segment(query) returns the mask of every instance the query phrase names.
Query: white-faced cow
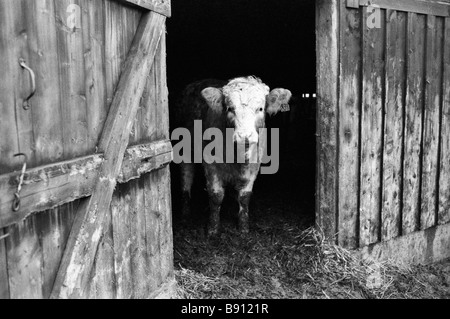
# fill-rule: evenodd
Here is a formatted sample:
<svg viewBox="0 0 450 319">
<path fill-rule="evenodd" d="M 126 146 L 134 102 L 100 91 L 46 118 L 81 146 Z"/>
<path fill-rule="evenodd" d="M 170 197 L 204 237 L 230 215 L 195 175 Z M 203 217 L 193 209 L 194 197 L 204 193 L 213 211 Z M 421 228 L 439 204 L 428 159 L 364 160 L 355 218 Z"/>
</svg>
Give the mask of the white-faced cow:
<svg viewBox="0 0 450 319">
<path fill-rule="evenodd" d="M 259 78 L 251 77 L 239 77 L 227 82 L 216 80 L 205 80 L 193 83 L 187 86 L 183 93 L 181 104 L 181 116 L 184 121 L 183 126 L 193 132 L 195 120 L 202 120 L 202 130 L 210 128 L 218 128 L 225 137 L 227 128 L 233 128 L 233 143 L 244 144 L 248 150 L 250 146 L 257 144 L 258 151 L 258 157 L 256 161 L 241 163 L 229 163 L 224 159 L 223 163 L 207 163 L 203 159 L 203 164 L 206 180 L 206 187 L 209 197 L 210 212 L 208 230 L 208 235 L 214 235 L 218 233 L 220 219 L 219 215 L 222 202 L 224 198 L 226 186 L 232 186 L 237 190 L 239 206 L 238 223 L 239 230 L 244 233 L 249 232 L 248 217 L 248 208 L 254 182 L 260 170 L 262 149 L 266 147 L 264 141 L 259 135 L 261 129 L 265 127 L 265 116 L 275 114 L 288 103 L 292 95 L 290 91 L 285 89 L 275 89 L 271 91 Z M 189 215 L 191 192 L 194 176 L 194 164 L 182 162 L 181 167 L 183 199 L 183 213 Z M 231 150 L 224 150 L 224 158 L 226 153 Z"/>
</svg>

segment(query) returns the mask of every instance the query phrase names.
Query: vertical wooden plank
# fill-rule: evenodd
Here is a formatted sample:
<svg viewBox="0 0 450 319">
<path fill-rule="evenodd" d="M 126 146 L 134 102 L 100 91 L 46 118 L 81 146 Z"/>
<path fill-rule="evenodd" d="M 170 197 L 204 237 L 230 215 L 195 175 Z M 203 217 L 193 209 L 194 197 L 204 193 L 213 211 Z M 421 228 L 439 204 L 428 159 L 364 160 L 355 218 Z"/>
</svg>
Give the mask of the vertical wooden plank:
<svg viewBox="0 0 450 319">
<path fill-rule="evenodd" d="M 160 270 L 161 270 L 160 261 L 159 241 L 160 223 L 160 213 L 158 210 L 158 202 L 157 183 L 156 172 L 152 172 L 144 177 L 145 179 L 145 196 L 144 201 L 146 214 L 145 218 L 146 228 L 146 233 L 147 253 L 149 265 L 148 283 L 149 291 L 152 292 L 156 290 L 162 282 Z"/>
<path fill-rule="evenodd" d="M 161 269 L 161 276 L 164 283 L 174 277 L 173 268 L 173 245 L 172 222 L 172 209 L 171 198 L 170 175 L 170 168 L 167 166 L 159 170 L 161 178 L 159 185 L 161 185 L 160 191 L 162 196 L 160 197 L 161 221 L 162 228 L 160 233 Z"/>
<path fill-rule="evenodd" d="M 339 83 L 339 51 L 338 44 L 340 34 L 339 11 L 339 3 L 335 0 L 321 0 L 316 2 L 316 17 L 317 83 L 318 100 L 317 105 L 317 180 L 316 193 L 316 222 L 328 238 L 335 238 L 337 231 L 336 227 L 338 194 L 337 188 L 338 178 L 337 155 L 338 151 L 337 144 L 338 116 L 339 101 L 338 97 Z"/>
<path fill-rule="evenodd" d="M 438 158 L 440 115 L 442 80 L 442 53 L 443 19 L 431 16 L 427 16 L 426 70 L 425 93 L 425 110 L 424 112 L 422 174 L 421 207 L 421 229 L 426 229 L 435 226 L 436 222 L 438 167 Z"/>
<path fill-rule="evenodd" d="M 132 199 L 130 192 L 130 184 L 123 184 L 118 187 L 110 206 L 112 218 L 114 253 L 115 264 L 114 264 L 117 289 L 117 298 L 122 299 L 128 299 L 132 298 L 133 290 L 133 283 L 131 269 L 131 243 L 132 245 L 130 229 L 130 206 Z"/>
<path fill-rule="evenodd" d="M 107 110 L 106 101 L 105 58 L 105 7 L 105 1 L 94 1 L 84 0 L 83 5 L 84 8 L 83 13 L 84 17 L 83 32 L 85 59 L 85 65 L 87 113 L 88 143 L 88 149 L 89 153 L 95 152 L 97 143 L 98 143 L 103 126 L 106 120 Z"/>
<path fill-rule="evenodd" d="M 408 234 L 418 229 L 419 225 L 420 170 L 420 166 L 422 135 L 422 114 L 424 98 L 424 67 L 425 45 L 425 16 L 413 13 L 408 13 L 407 36 L 407 92 L 405 108 L 405 138 L 403 182 L 403 200 L 404 204 L 402 216 L 402 234 Z"/>
<path fill-rule="evenodd" d="M 161 38 L 159 49 L 157 55 L 158 58 L 155 61 L 156 65 L 155 66 L 157 74 L 157 96 L 159 100 L 158 104 L 161 111 L 161 131 L 159 139 L 163 140 L 166 139 L 170 139 L 169 132 L 169 113 L 168 98 L 167 77 L 166 44 L 166 35 L 165 30 Z"/>
<path fill-rule="evenodd" d="M 449 122 L 450 124 L 450 18 L 445 18 L 444 55 L 443 98 L 441 136 L 441 150 L 439 192 L 439 201 L 438 222 L 442 225 L 450 222 L 450 127 Z"/>
<path fill-rule="evenodd" d="M 10 297 L 9 289 L 8 270 L 7 259 L 5 241 L 6 238 L 2 239 L 0 239 L 0 300 L 5 299 L 9 299 Z M 1 230 L 0 228 L 0 238 L 7 235 L 2 228 Z"/>
<path fill-rule="evenodd" d="M 382 240 L 388 240 L 397 237 L 400 231 L 401 219 L 402 166 L 403 150 L 403 134 L 404 130 L 403 123 L 404 103 L 406 94 L 405 89 L 406 67 L 406 26 L 407 18 L 406 13 L 388 10 L 386 22 L 387 22 L 386 39 L 387 46 L 386 59 L 386 93 L 383 160 L 382 197 Z"/>
<path fill-rule="evenodd" d="M 6 239 L 7 249 L 7 255 L 10 293 L 11 299 L 43 299 L 43 290 L 42 292 L 43 280 L 41 270 L 43 265 L 42 250 L 39 242 L 36 224 L 36 216 L 31 217 L 16 225 L 7 228 L 7 232 L 11 235 Z"/>
<path fill-rule="evenodd" d="M 161 228 L 160 235 L 160 244 L 162 279 L 165 282 L 173 277 L 173 255 L 172 214 L 171 191 L 170 182 L 170 168 L 167 166 L 159 170 L 160 180 L 158 184 L 158 192 L 160 196 Z M 166 61 L 166 37 L 164 32 L 161 38 L 159 49 L 155 59 L 156 79 L 156 95 L 158 99 L 158 109 L 160 113 L 159 130 L 159 139 L 169 139 L 169 117 L 168 94 L 166 74 L 167 70 Z"/>
<path fill-rule="evenodd" d="M 60 83 L 62 114 L 62 124 L 64 148 L 64 158 L 68 159 L 84 155 L 86 155 L 88 142 L 87 119 L 87 108 L 85 78 L 85 70 L 83 42 L 83 31 L 82 26 L 88 21 L 84 21 L 82 11 L 87 8 L 82 8 L 83 4 L 81 0 L 55 0 L 55 10 L 57 30 L 57 35 L 59 51 L 59 61 Z M 70 5 L 77 5 L 80 9 L 80 16 L 71 16 L 75 13 L 68 11 Z"/>
<path fill-rule="evenodd" d="M 41 245 L 43 262 L 42 267 L 43 286 L 42 287 L 43 298 L 49 298 L 51 293 L 56 276 L 70 231 L 75 216 L 74 203 L 71 203 L 55 209 L 41 213 L 36 216 L 36 222 L 40 244 Z"/>
<path fill-rule="evenodd" d="M 13 36 L 15 33 L 15 23 L 16 17 L 15 15 L 16 1 L 0 1 L 0 21 L 2 21 L 2 26 L 0 29 L 0 55 L 5 63 L 0 63 L 0 73 L 3 79 L 0 83 L 0 151 L 0 174 L 7 173 L 18 167 L 13 159 L 13 155 L 18 152 L 19 147 L 18 144 L 17 130 L 15 118 L 15 100 L 14 96 L 15 84 L 20 68 L 15 51 L 15 40 Z"/>
<path fill-rule="evenodd" d="M 147 268 L 148 270 L 146 243 L 145 213 L 144 200 L 144 196 L 145 186 L 142 178 L 130 182 L 130 188 L 132 201 L 130 214 L 131 236 L 131 266 L 133 282 L 133 294 L 134 298 L 144 298 L 148 297 L 149 293 L 147 282 Z"/>
<path fill-rule="evenodd" d="M 366 246 L 379 241 L 380 226 L 380 201 L 382 161 L 383 122 L 384 76 L 385 40 L 385 10 L 381 10 L 381 28 L 370 28 L 364 25 L 363 32 L 363 70 L 362 101 L 361 130 L 361 153 L 360 208 L 359 212 L 360 216 L 360 246 Z M 370 15 L 363 9 L 363 21 L 367 21 Z"/>
<path fill-rule="evenodd" d="M 105 219 L 105 224 L 101 241 L 99 245 L 92 272 L 92 280 L 90 284 L 91 286 L 89 298 L 100 299 L 115 299 L 117 295 L 116 292 L 116 282 L 114 260 L 114 249 L 113 234 L 111 213 L 107 213 Z"/>
<path fill-rule="evenodd" d="M 14 82 L 15 106 L 19 152 L 27 154 L 27 166 L 31 168 L 36 166 L 35 159 L 36 151 L 33 130 L 34 123 L 33 122 L 31 109 L 25 110 L 23 107 L 24 100 L 28 97 L 32 89 L 30 77 L 30 73 L 23 68 L 19 67 L 17 71 L 17 81 Z M 30 35 L 26 23 L 28 2 L 25 0 L 17 0 L 10 7 L 18 9 L 12 13 L 15 17 L 15 31 L 10 35 L 14 37 L 14 43 L 11 43 L 14 47 L 16 51 L 12 60 L 7 62 L 17 66 L 18 59 L 23 58 L 28 66 L 34 69 L 35 66 L 30 63 L 30 58 L 27 39 Z M 34 100 L 30 99 L 31 108 Z"/>
<path fill-rule="evenodd" d="M 358 235 L 359 231 L 358 224 L 359 168 L 359 152 L 361 89 L 361 44 L 362 24 L 360 10 L 347 9 L 344 2 L 341 2 L 341 33 L 340 54 L 341 58 L 340 73 L 340 82 L 339 143 L 339 159 L 338 163 L 339 175 L 339 191 L 338 195 L 339 199 L 338 209 L 339 213 L 339 244 L 345 247 L 354 248 L 358 246 Z"/>
<path fill-rule="evenodd" d="M 28 35 L 29 61 L 27 61 L 36 73 L 36 93 L 32 99 L 32 106 L 30 110 L 33 122 L 33 131 L 35 140 L 36 156 L 36 166 L 42 165 L 60 160 L 63 156 L 63 140 L 62 131 L 59 86 L 58 49 L 57 44 L 55 19 L 54 14 L 55 10 L 53 1 L 39 0 L 26 2 L 26 14 L 25 21 L 27 25 Z"/>
</svg>

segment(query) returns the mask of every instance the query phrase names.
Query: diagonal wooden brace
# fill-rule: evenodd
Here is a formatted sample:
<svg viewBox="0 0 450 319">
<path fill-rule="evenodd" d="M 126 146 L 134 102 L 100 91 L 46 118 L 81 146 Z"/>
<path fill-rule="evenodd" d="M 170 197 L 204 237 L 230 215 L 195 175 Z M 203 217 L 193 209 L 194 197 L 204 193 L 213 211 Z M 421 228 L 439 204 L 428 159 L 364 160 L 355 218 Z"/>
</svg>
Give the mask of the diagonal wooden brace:
<svg viewBox="0 0 450 319">
<path fill-rule="evenodd" d="M 113 193 L 122 164 L 123 157 L 129 141 L 129 135 L 140 101 L 148 75 L 151 69 L 160 40 L 165 28 L 165 17 L 155 12 L 147 12 L 142 18 L 127 58 L 115 95 L 113 99 L 99 146 L 104 158 L 100 171 L 98 180 L 91 197 L 81 203 L 73 225 L 52 292 L 51 298 L 80 298 L 84 296 L 84 290 L 87 285 L 97 250 L 103 231 L 103 223 L 108 212 Z"/>
</svg>

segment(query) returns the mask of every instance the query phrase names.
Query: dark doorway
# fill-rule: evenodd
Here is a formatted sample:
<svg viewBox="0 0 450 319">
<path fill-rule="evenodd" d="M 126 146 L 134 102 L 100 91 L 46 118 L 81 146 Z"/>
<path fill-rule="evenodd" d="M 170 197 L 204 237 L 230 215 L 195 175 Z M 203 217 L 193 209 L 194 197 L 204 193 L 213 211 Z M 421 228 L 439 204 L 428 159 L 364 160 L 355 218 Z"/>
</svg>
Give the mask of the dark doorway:
<svg viewBox="0 0 450 319">
<path fill-rule="evenodd" d="M 312 95 L 316 89 L 315 24 L 315 2 L 311 0 L 172 0 L 173 15 L 168 21 L 168 41 L 167 45 L 168 79 L 170 105 L 176 102 L 183 87 L 194 81 L 207 78 L 229 79 L 239 76 L 254 75 L 261 78 L 270 88 L 282 87 L 291 90 L 294 96 L 291 107 L 291 113 L 282 113 L 267 120 L 268 127 L 280 127 L 280 168 L 276 175 L 260 175 L 255 185 L 251 207 L 250 218 L 254 220 L 273 215 L 277 218 L 294 220 L 309 226 L 314 223 L 315 191 L 315 100 Z M 173 167 L 173 191 L 175 224 L 179 209 L 179 193 L 176 167 Z M 207 198 L 203 196 L 202 203 L 207 207 Z M 201 197 L 204 186 L 200 185 L 199 192 Z M 305 93 L 311 95 L 307 99 Z"/>
</svg>

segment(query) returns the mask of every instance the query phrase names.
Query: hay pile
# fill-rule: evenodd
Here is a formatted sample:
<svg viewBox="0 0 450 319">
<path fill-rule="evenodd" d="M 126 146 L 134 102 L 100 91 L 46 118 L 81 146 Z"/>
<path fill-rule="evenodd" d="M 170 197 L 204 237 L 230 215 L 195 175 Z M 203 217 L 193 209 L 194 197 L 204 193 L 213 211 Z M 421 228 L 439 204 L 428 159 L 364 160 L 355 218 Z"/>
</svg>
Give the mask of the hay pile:
<svg viewBox="0 0 450 319">
<path fill-rule="evenodd" d="M 201 231 L 191 224 L 178 225 L 175 230 L 175 248 L 176 278 L 178 282 L 180 298 L 237 298 L 265 299 L 270 298 L 428 298 L 450 298 L 450 265 L 446 264 L 432 266 L 400 267 L 388 262 L 364 262 L 355 257 L 351 252 L 328 242 L 321 233 L 314 228 L 303 230 L 281 220 L 268 222 L 256 223 L 256 228 L 248 235 L 243 236 L 236 232 L 231 225 L 226 226 L 220 237 L 210 240 L 205 239 Z"/>
</svg>

